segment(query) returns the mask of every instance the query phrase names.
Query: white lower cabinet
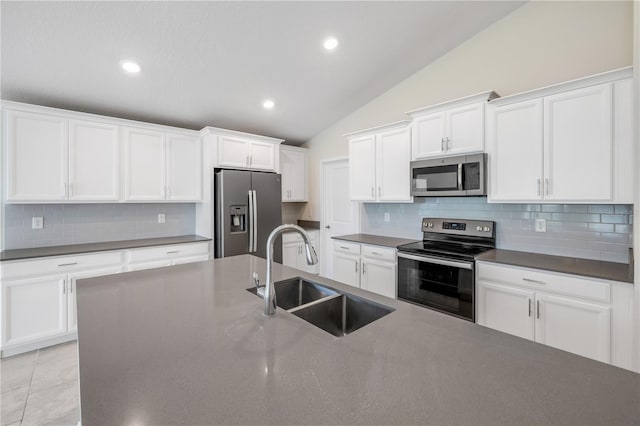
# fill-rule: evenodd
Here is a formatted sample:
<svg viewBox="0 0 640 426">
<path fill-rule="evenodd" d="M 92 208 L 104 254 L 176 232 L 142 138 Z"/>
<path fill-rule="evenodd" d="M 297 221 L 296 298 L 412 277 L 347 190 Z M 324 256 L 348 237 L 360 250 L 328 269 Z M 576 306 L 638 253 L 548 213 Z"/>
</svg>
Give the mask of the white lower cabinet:
<svg viewBox="0 0 640 426">
<path fill-rule="evenodd" d="M 397 270 L 396 250 L 392 248 L 353 243 L 334 239 L 334 280 L 392 298 L 397 298 Z"/>
<path fill-rule="evenodd" d="M 633 369 L 632 354 L 627 338 L 632 332 L 632 305 L 626 302 L 633 298 L 633 285 L 525 268 L 477 262 L 477 323 L 484 326 L 603 362 L 629 369 Z"/>
<path fill-rule="evenodd" d="M 2 262 L 1 274 L 1 319 L 0 340 L 2 357 L 8 356 L 75 339 L 77 330 L 76 285 L 78 280 L 105 275 L 115 274 L 120 272 L 208 260 L 209 256 L 209 242 L 198 242 L 123 251 L 115 251 Z M 131 259 L 140 261 L 134 264 L 129 264 Z"/>
<path fill-rule="evenodd" d="M 306 249 L 302 237 L 296 233 L 285 233 L 282 240 L 283 250 L 283 265 L 295 268 L 313 274 L 319 274 L 319 263 L 312 265 L 308 265 L 306 258 Z M 314 230 L 315 231 L 308 231 L 312 246 L 313 246 L 317 253 L 319 248 L 317 243 L 319 232 Z"/>
</svg>

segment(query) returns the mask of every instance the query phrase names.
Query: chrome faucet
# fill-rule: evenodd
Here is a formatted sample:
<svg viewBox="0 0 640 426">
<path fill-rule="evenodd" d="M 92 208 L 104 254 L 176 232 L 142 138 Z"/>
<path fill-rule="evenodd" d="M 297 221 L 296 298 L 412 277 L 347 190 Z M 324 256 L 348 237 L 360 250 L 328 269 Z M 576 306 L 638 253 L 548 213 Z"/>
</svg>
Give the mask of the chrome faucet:
<svg viewBox="0 0 640 426">
<path fill-rule="evenodd" d="M 266 283 L 264 293 L 264 315 L 274 315 L 276 308 L 276 299 L 272 273 L 273 253 L 275 240 L 281 233 L 288 231 L 295 231 L 301 234 L 305 244 L 306 258 L 308 265 L 315 265 L 318 261 L 316 253 L 310 241 L 310 237 L 304 229 L 296 225 L 290 224 L 284 224 L 275 228 L 270 234 L 267 240 L 267 264 Z"/>
</svg>

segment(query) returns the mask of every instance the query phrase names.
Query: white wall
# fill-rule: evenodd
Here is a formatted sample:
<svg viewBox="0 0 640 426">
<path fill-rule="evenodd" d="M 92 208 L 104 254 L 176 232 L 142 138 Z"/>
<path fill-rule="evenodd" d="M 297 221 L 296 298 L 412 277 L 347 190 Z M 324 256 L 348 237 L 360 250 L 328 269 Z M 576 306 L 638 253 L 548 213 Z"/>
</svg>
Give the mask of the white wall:
<svg viewBox="0 0 640 426">
<path fill-rule="evenodd" d="M 554 2 L 529 2 L 528 3 L 367 104 L 323 131 L 305 144 L 310 150 L 310 201 L 305 209 L 303 218 L 307 220 L 320 220 L 321 178 L 320 162 L 324 159 L 346 156 L 349 152 L 343 134 L 407 118 L 404 112 L 421 107 L 491 89 L 504 96 L 613 69 L 631 65 L 633 54 L 633 2 Z"/>
</svg>

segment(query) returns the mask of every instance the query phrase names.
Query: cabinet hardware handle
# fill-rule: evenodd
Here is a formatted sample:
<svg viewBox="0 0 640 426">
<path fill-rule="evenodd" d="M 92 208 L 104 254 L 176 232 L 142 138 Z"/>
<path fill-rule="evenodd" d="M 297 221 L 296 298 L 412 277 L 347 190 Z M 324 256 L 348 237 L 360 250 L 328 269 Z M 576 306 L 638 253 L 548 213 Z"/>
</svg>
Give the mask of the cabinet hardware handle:
<svg viewBox="0 0 640 426">
<path fill-rule="evenodd" d="M 528 302 L 528 316 L 531 317 L 532 315 L 532 301 L 529 297 Z"/>
<path fill-rule="evenodd" d="M 549 178 L 545 178 L 545 195 L 549 195 Z"/>
<path fill-rule="evenodd" d="M 365 274 L 366 274 L 366 265 L 364 262 L 362 265 L 362 273 Z"/>
<path fill-rule="evenodd" d="M 65 278 L 63 286 L 63 294 L 67 294 L 66 293 L 67 280 Z"/>
<path fill-rule="evenodd" d="M 358 261 L 355 261 L 355 272 L 358 272 Z"/>
<path fill-rule="evenodd" d="M 540 316 L 540 303 L 538 299 L 536 302 L 537 317 L 539 320 Z"/>
<path fill-rule="evenodd" d="M 381 254 L 377 252 L 371 252 L 371 254 L 380 256 Z"/>
<path fill-rule="evenodd" d="M 445 139 L 443 136 L 441 139 L 441 150 L 443 153 L 445 149 L 444 147 Z"/>
<path fill-rule="evenodd" d="M 449 142 L 451 142 L 450 138 L 447 137 L 446 139 L 447 145 L 447 150 L 450 150 L 451 148 L 451 143 Z"/>
<path fill-rule="evenodd" d="M 73 283 L 70 281 L 68 281 L 69 291 L 70 294 L 74 293 L 73 292 Z"/>
<path fill-rule="evenodd" d="M 378 189 L 378 197 L 381 198 L 381 186 L 379 186 Z"/>
<path fill-rule="evenodd" d="M 540 196 L 541 194 L 541 180 L 539 177 L 537 180 L 537 195 Z"/>
<path fill-rule="evenodd" d="M 176 251 L 169 251 L 165 253 L 167 254 L 173 254 L 181 252 L 178 250 L 174 250 Z"/>
<path fill-rule="evenodd" d="M 76 262 L 72 262 L 74 263 L 69 263 L 59 264 L 58 267 L 69 266 L 77 265 L 78 263 Z"/>
<path fill-rule="evenodd" d="M 341 246 L 340 247 L 341 249 L 350 250 L 350 248 L 349 247 Z"/>
<path fill-rule="evenodd" d="M 330 229 L 330 225 L 326 225 L 325 227 L 326 229 Z"/>
<path fill-rule="evenodd" d="M 536 280 L 528 278 L 522 278 L 523 281 L 529 282 L 533 283 L 546 285 L 546 282 L 538 280 Z"/>
</svg>

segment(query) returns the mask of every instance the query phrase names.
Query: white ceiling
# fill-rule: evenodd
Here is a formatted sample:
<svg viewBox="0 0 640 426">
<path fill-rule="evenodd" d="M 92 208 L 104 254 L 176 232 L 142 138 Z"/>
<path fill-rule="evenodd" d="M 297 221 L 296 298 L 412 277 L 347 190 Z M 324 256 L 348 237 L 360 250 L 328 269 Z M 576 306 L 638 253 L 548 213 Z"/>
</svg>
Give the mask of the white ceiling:
<svg viewBox="0 0 640 426">
<path fill-rule="evenodd" d="M 304 142 L 339 119 L 366 103 L 518 7 L 522 2 L 451 1 L 435 2 L 33 2 L 1 1 L 1 96 L 5 99 L 197 129 L 208 125 L 284 138 L 293 143 Z M 125 75 L 118 64 L 124 59 L 136 59 L 143 71 L 137 76 Z M 337 37 L 341 43 L 333 53 L 323 50 L 322 42 L 329 34 Z M 272 98 L 277 105 L 270 112 L 261 107 L 264 98 Z"/>
</svg>

